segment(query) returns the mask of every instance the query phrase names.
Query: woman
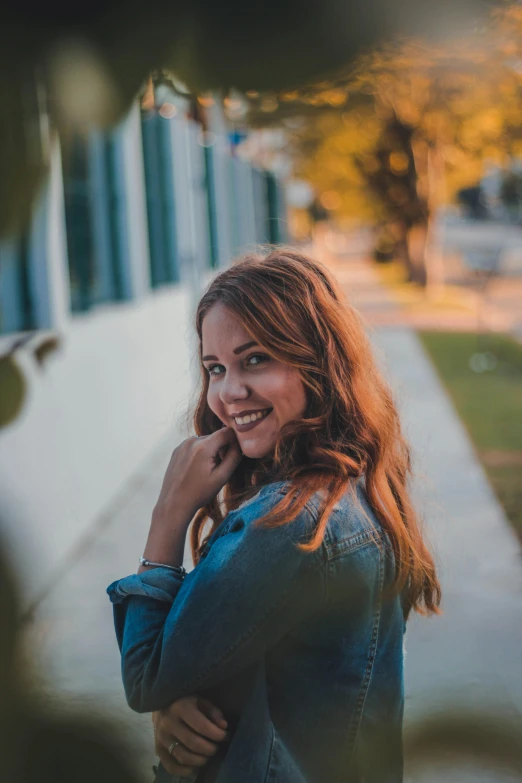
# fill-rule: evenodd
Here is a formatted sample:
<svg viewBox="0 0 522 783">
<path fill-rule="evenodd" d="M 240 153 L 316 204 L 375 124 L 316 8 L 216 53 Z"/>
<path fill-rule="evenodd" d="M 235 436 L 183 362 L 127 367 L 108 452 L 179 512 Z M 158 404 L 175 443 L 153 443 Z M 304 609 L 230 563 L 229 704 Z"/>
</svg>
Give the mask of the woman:
<svg viewBox="0 0 522 783">
<path fill-rule="evenodd" d="M 195 415 L 196 438 L 189 438 L 174 451 L 164 479 L 138 573 L 113 583 L 108 589 L 113 604 L 126 696 L 132 709 L 155 713 L 161 774 L 196 775 L 198 783 L 332 783 L 354 781 L 393 783 L 402 780 L 403 634 L 409 609 L 435 614 L 441 595 L 432 559 L 426 547 L 408 493 L 410 458 L 390 392 L 378 373 L 359 318 L 323 267 L 292 250 L 278 249 L 265 256 L 247 256 L 215 278 L 199 303 L 196 318 L 204 383 Z M 191 540 L 195 568 L 186 575 L 181 567 L 186 534 L 192 519 Z"/>
</svg>

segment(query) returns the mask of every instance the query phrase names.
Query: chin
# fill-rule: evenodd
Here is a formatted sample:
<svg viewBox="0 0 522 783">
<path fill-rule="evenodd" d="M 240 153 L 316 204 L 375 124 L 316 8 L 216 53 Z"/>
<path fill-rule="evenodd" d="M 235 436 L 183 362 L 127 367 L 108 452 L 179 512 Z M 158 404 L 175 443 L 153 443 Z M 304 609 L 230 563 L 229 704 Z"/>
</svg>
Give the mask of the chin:
<svg viewBox="0 0 522 783">
<path fill-rule="evenodd" d="M 259 443 L 246 441 L 246 443 L 240 443 L 240 447 L 243 454 L 245 456 L 252 459 L 260 459 L 268 455 L 271 451 L 273 447 L 269 445 L 258 442 Z"/>
</svg>

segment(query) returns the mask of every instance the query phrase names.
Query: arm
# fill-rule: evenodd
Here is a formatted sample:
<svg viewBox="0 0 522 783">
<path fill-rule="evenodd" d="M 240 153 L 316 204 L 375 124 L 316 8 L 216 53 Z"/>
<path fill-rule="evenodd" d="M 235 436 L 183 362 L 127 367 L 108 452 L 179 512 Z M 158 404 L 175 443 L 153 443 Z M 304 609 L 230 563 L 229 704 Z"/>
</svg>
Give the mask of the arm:
<svg viewBox="0 0 522 783">
<path fill-rule="evenodd" d="M 271 529 L 261 528 L 243 520 L 239 511 L 235 513 L 229 532 L 217 539 L 206 556 L 184 580 L 166 569 L 155 568 L 113 583 L 108 590 L 114 609 L 116 633 L 122 656 L 123 681 L 129 705 L 138 712 L 152 711 L 166 706 L 183 695 L 194 693 L 215 685 L 251 664 L 316 608 L 323 601 L 322 549 L 310 554 L 301 552 L 296 546 L 313 524 L 310 512 L 305 508 L 291 525 Z M 269 495 L 251 505 L 245 518 L 258 518 L 280 499 L 280 495 Z"/>
</svg>

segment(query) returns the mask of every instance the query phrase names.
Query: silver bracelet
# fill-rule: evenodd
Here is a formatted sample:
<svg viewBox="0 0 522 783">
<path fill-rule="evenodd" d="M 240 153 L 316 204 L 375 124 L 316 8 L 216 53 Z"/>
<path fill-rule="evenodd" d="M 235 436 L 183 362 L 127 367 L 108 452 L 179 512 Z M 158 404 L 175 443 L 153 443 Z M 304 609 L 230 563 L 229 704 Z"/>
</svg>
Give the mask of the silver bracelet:
<svg viewBox="0 0 522 783">
<path fill-rule="evenodd" d="M 184 578 L 187 572 L 183 566 L 174 566 L 161 563 L 153 562 L 149 560 L 142 556 L 139 560 L 140 565 L 147 566 L 157 567 L 161 567 L 166 568 L 173 571 L 180 576 Z"/>
</svg>

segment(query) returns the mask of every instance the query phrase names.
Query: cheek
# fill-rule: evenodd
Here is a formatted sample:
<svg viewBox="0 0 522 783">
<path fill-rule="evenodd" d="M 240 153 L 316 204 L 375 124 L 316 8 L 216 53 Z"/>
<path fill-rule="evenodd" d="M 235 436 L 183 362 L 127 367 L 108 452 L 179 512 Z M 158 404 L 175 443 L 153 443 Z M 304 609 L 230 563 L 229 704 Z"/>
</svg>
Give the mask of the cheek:
<svg viewBox="0 0 522 783">
<path fill-rule="evenodd" d="M 298 373 L 293 368 L 282 373 L 278 383 L 273 388 L 273 399 L 277 410 L 280 415 L 285 421 L 302 415 L 306 408 L 306 395 L 305 388 Z"/>
<path fill-rule="evenodd" d="M 207 394 L 207 403 L 211 411 L 216 415 L 221 418 L 223 413 L 223 404 L 215 385 L 211 382 L 208 389 Z"/>
</svg>

